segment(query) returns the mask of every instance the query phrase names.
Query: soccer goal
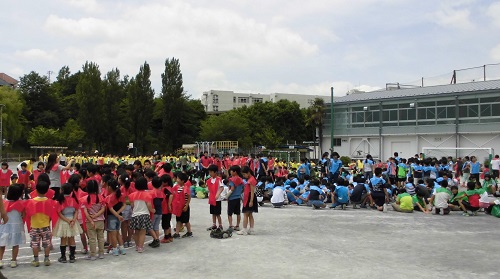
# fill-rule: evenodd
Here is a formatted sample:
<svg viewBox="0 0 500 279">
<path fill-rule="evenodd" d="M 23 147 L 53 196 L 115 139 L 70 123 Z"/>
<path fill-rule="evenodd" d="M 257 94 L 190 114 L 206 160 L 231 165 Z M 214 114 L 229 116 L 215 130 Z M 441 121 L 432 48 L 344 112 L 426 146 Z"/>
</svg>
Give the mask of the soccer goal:
<svg viewBox="0 0 500 279">
<path fill-rule="evenodd" d="M 487 159 L 491 160 L 494 155 L 494 148 L 464 148 L 442 147 L 423 147 L 422 152 L 426 158 L 429 157 L 434 157 L 439 158 L 444 157 L 448 157 L 450 156 L 454 158 L 458 157 L 462 157 L 474 155 L 479 159 Z"/>
</svg>

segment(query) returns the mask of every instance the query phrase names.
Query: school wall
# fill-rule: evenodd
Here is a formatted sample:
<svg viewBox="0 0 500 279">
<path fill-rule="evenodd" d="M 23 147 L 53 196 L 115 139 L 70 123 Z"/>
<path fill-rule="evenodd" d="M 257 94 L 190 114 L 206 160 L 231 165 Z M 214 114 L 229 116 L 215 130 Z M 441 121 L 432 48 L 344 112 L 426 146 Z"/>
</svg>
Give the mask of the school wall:
<svg viewBox="0 0 500 279">
<path fill-rule="evenodd" d="M 385 160 L 393 155 L 397 151 L 400 157 L 405 158 L 411 157 L 422 152 L 422 148 L 439 148 L 427 152 L 426 156 L 438 157 L 461 157 L 473 155 L 477 156 L 479 161 L 483 162 L 489 155 L 487 150 L 478 150 L 475 148 L 494 148 L 494 154 L 500 154 L 500 132 L 484 132 L 482 133 L 470 133 L 458 134 L 458 138 L 455 134 L 444 133 L 405 135 L 383 135 L 380 141 L 379 135 L 355 136 L 345 136 L 339 135 L 334 138 L 341 138 L 341 146 L 334 146 L 334 151 L 338 152 L 341 156 L 348 156 L 352 158 L 365 158 L 366 154 L 371 154 L 375 158 L 381 158 Z M 323 152 L 330 150 L 330 135 L 323 138 L 322 148 Z M 441 148 L 473 148 L 470 150 L 438 150 Z M 383 152 L 378 152 L 381 146 Z"/>
</svg>

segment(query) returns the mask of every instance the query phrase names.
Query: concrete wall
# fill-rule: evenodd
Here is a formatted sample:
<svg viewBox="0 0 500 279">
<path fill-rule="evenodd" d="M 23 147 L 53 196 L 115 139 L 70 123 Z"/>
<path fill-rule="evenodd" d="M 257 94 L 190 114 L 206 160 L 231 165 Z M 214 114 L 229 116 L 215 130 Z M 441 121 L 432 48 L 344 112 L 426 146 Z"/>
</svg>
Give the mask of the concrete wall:
<svg viewBox="0 0 500 279">
<path fill-rule="evenodd" d="M 398 152 L 400 157 L 405 158 L 411 157 L 421 152 L 423 147 L 437 148 L 433 150 L 428 150 L 426 156 L 439 157 L 445 156 L 460 157 L 475 155 L 481 162 L 489 156 L 488 151 L 475 149 L 478 148 L 493 148 L 495 154 L 500 154 L 500 133 L 496 132 L 490 133 L 478 133 L 458 134 L 458 140 L 455 134 L 443 134 L 388 135 L 382 136 L 382 154 L 381 158 L 386 159 L 392 156 L 394 152 Z M 352 158 L 364 158 L 367 154 L 371 154 L 374 158 L 379 158 L 379 149 L 380 141 L 378 136 L 368 136 L 362 137 L 350 135 L 346 136 L 339 135 L 334 138 L 341 138 L 341 146 L 334 146 L 334 150 L 342 156 L 348 156 Z M 330 149 L 330 135 L 326 135 L 323 139 L 322 149 L 324 153 Z M 454 147 L 467 148 L 472 148 L 468 150 L 438 150 L 441 148 L 456 148 Z"/>
</svg>

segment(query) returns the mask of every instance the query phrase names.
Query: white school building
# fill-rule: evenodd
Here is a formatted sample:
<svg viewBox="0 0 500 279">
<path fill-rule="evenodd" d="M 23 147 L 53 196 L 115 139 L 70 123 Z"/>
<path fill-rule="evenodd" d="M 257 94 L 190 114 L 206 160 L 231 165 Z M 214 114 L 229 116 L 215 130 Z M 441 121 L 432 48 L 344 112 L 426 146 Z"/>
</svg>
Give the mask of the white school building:
<svg viewBox="0 0 500 279">
<path fill-rule="evenodd" d="M 409 158 L 421 152 L 424 148 L 428 148 L 426 156 L 440 157 L 444 156 L 461 157 L 468 155 L 476 155 L 481 163 L 489 156 L 490 151 L 483 148 L 492 148 L 496 154 L 500 152 L 500 80 L 485 81 L 435 86 L 357 93 L 334 98 L 333 107 L 333 141 L 331 135 L 331 103 L 325 104 L 326 115 L 323 129 L 322 150 L 327 152 L 331 147 L 342 156 L 348 156 L 352 158 L 364 158 L 368 154 L 384 160 L 398 152 L 400 157 Z"/>
</svg>

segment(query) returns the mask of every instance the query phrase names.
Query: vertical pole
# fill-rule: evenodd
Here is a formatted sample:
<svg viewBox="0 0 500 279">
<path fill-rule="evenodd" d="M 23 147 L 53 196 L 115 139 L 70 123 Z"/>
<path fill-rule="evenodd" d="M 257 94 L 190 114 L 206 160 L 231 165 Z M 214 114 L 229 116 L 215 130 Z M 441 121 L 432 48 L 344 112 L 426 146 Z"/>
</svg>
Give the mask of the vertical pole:
<svg viewBox="0 0 500 279">
<path fill-rule="evenodd" d="M 424 77 L 422 77 L 421 82 L 421 87 L 424 87 Z"/>
<path fill-rule="evenodd" d="M 486 65 L 484 65 L 483 68 L 483 81 L 486 81 Z"/>
<path fill-rule="evenodd" d="M 334 148 L 334 89 L 335 88 L 331 87 L 331 94 L 330 113 L 330 126 L 331 132 L 330 130 L 331 142 L 331 150 L 335 149 Z"/>
</svg>

